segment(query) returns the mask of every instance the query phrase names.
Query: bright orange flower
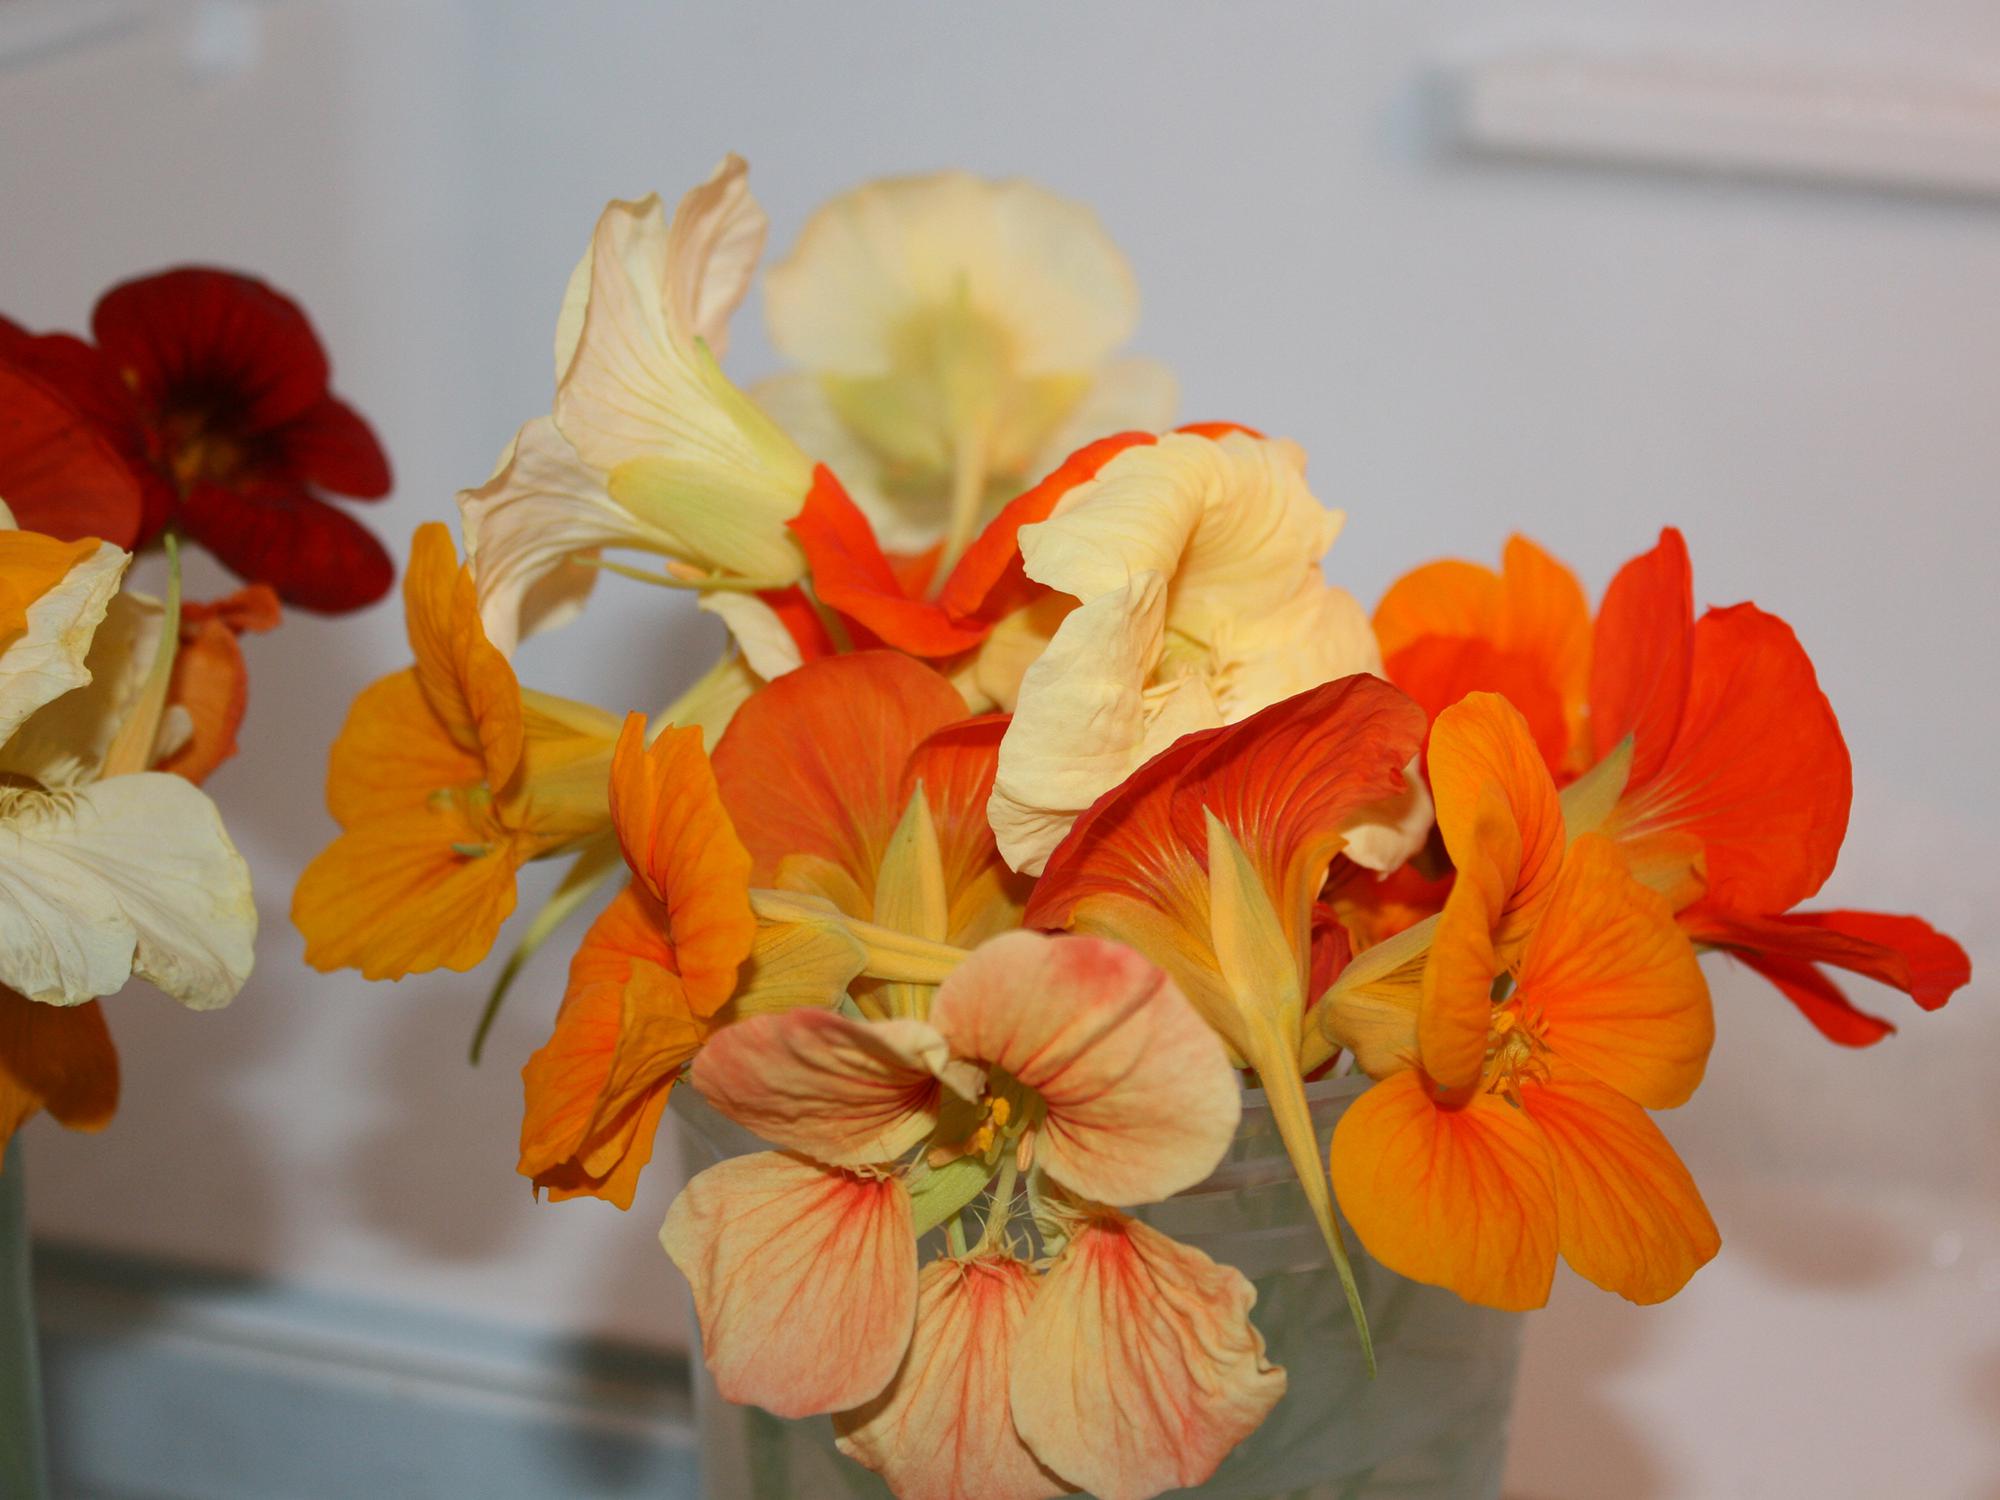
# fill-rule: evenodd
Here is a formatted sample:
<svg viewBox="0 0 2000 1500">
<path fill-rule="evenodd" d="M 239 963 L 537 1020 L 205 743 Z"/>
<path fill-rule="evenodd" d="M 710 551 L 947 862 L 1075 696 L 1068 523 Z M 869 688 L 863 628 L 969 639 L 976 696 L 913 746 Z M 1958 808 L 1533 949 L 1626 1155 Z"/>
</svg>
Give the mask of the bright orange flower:
<svg viewBox="0 0 2000 1500">
<path fill-rule="evenodd" d="M 1408 697 L 1378 678 L 1358 674 L 1300 694 L 1231 726 L 1185 735 L 1086 811 L 1051 856 L 1027 910 L 1029 926 L 1079 929 L 1128 942 L 1168 971 L 1241 1062 L 1256 1070 L 1298 1174 L 1343 1275 L 1346 1267 L 1300 1077 L 1326 1059 L 1308 1055 L 1319 1031 L 1310 1021 L 1315 901 L 1353 813 L 1397 794 L 1424 734 L 1424 715 Z"/>
<path fill-rule="evenodd" d="M 606 776 L 618 722 L 600 709 L 520 688 L 511 667 L 485 636 L 469 568 L 460 566 L 446 527 L 432 522 L 417 530 L 404 589 L 408 633 L 416 659 L 414 667 L 375 682 L 357 698 L 331 751 L 327 788 L 328 808 L 344 831 L 305 871 L 294 894 L 293 920 L 307 938 L 306 960 L 321 969 L 356 966 L 369 978 L 397 977 L 442 966 L 462 970 L 483 959 L 514 903 L 517 871 L 529 859 L 569 849 L 602 832 L 607 823 Z"/>
<path fill-rule="evenodd" d="M 16 1130 L 35 1113 L 44 1109 L 64 1127 L 89 1133 L 104 1129 L 117 1108 L 120 1080 L 118 1058 L 97 1000 L 74 1006 L 59 1006 L 30 1001 L 11 989 L 0 987 L 0 1154 Z"/>
<path fill-rule="evenodd" d="M 1520 710 L 1551 773 L 1564 782 L 1594 763 L 1603 779 L 1622 774 L 1615 756 L 1631 740 L 1622 783 L 1577 788 L 1573 832 L 1592 825 L 1618 841 L 1639 878 L 1668 896 L 1691 935 L 1735 954 L 1772 979 L 1830 1039 L 1854 1046 L 1877 1041 L 1894 1027 L 1855 1009 L 1815 965 L 1844 967 L 1904 990 L 1932 1010 L 1969 979 L 1969 963 L 1959 946 L 1915 917 L 1886 918 L 1867 913 L 1792 914 L 1831 874 L 1846 830 L 1852 773 L 1837 721 L 1802 647 L 1786 623 L 1748 603 L 1694 614 L 1690 561 L 1680 533 L 1668 527 L 1654 548 L 1623 566 L 1606 591 L 1592 628 L 1572 574 L 1524 538 L 1510 539 L 1503 575 L 1460 561 L 1417 569 L 1392 588 L 1375 615 L 1389 675 L 1435 714 L 1472 691 L 1498 691 Z"/>
<path fill-rule="evenodd" d="M 1392 1269 L 1486 1305 L 1522 1309 L 1545 1302 L 1558 1253 L 1586 1278 L 1640 1303 L 1670 1297 L 1720 1246 L 1693 1180 L 1645 1112 L 1684 1103 L 1700 1080 L 1714 1035 L 1708 996 L 1693 950 L 1663 899 L 1634 880 L 1610 840 L 1587 834 L 1564 849 L 1556 792 L 1523 715 L 1498 695 L 1472 694 L 1438 718 L 1429 747 L 1434 780 L 1458 790 L 1438 796 L 1438 820 L 1459 872 L 1430 944 L 1404 1045 L 1356 1048 L 1376 1084 L 1343 1114 L 1331 1148 L 1331 1178 L 1343 1212 L 1372 1255 Z M 1329 1019 L 1338 1035 L 1346 1018 L 1336 995 Z"/>
</svg>

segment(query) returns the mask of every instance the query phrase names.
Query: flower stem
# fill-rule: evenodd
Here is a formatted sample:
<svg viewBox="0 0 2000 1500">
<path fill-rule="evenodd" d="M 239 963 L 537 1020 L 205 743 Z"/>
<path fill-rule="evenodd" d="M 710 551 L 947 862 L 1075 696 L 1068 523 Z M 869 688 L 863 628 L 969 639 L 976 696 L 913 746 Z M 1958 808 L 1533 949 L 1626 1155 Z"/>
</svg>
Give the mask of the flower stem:
<svg viewBox="0 0 2000 1500">
<path fill-rule="evenodd" d="M 984 1254 L 996 1248 L 1000 1236 L 1012 1218 L 1012 1204 L 1018 1177 L 1019 1153 L 1010 1137 L 1003 1146 L 1003 1161 L 1000 1178 L 992 1192 L 986 1225 L 974 1254 Z"/>
</svg>

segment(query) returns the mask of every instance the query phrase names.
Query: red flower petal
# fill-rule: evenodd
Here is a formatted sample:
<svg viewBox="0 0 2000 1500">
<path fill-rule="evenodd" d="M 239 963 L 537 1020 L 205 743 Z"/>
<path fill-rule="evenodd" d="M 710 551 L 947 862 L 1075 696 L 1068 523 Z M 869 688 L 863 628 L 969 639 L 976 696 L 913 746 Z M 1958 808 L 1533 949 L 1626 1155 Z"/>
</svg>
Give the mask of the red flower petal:
<svg viewBox="0 0 2000 1500">
<path fill-rule="evenodd" d="M 331 492 L 360 499 L 378 499 L 388 494 L 393 482 L 387 456 L 367 421 L 349 405 L 330 395 L 299 418 L 287 424 L 272 436 L 285 453 L 284 467 L 297 478 Z"/>
<path fill-rule="evenodd" d="M 1655 548 L 1623 565 L 1606 591 L 1595 624 L 1590 686 L 1592 736 L 1597 759 L 1609 754 L 1629 734 L 1635 738 L 1628 786 L 1645 786 L 1663 767 L 1687 702 L 1693 661 L 1693 618 L 1691 568 L 1684 540 L 1676 529 L 1665 528 Z"/>
<path fill-rule="evenodd" d="M 184 502 L 182 516 L 189 535 L 241 577 L 271 585 L 288 604 L 319 612 L 340 613 L 360 608 L 382 597 L 393 583 L 394 566 L 387 552 L 373 535 L 344 512 L 301 491 L 272 488 L 246 494 L 207 483 L 195 485 Z"/>
<path fill-rule="evenodd" d="M 130 549 L 139 535 L 144 507 L 140 488 L 126 463 L 105 437 L 49 384 L 15 365 L 0 363 L 0 492 L 21 527 L 71 541 L 92 536 Z"/>
</svg>

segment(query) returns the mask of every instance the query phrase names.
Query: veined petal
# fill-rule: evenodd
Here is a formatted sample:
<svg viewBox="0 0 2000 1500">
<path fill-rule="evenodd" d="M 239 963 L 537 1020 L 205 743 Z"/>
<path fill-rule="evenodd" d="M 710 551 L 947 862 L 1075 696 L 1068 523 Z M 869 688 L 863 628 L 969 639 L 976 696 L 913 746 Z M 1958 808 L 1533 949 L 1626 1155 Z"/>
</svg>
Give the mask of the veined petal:
<svg viewBox="0 0 2000 1500">
<path fill-rule="evenodd" d="M 1565 831 L 1560 798 L 1523 717 L 1508 700 L 1489 693 L 1475 693 L 1443 712 L 1432 729 L 1429 754 L 1430 778 L 1440 831 L 1454 864 L 1462 868 L 1477 859 L 1475 828 L 1486 786 L 1499 788 L 1519 835 L 1519 868 L 1509 873 L 1510 884 L 1495 935 L 1498 950 L 1511 959 L 1537 925 L 1552 894 L 1563 854 Z"/>
<path fill-rule="evenodd" d="M 485 638 L 470 568 L 461 567 L 447 527 L 433 521 L 420 526 L 414 536 L 403 587 L 408 635 L 416 658 L 415 677 L 434 716 L 461 748 L 480 754 L 485 779 L 496 794 L 508 784 L 520 762 L 523 734 L 518 681 L 505 657 Z"/>
<path fill-rule="evenodd" d="M 1207 1178 L 1225 1155 L 1240 1117 L 1240 1087 L 1221 1042 L 1162 971 L 1130 948 L 1093 938 L 1018 932 L 991 939 L 950 974 L 932 1001 L 931 1022 L 956 1055 L 1003 1070 L 1040 1095 L 1048 1113 L 1037 1129 L 1035 1164 L 1060 1185 L 1093 1201 L 1127 1205 L 1161 1200 Z"/>
<path fill-rule="evenodd" d="M 142 977 L 191 1009 L 215 1008 L 232 1000 L 250 973 L 257 919 L 247 866 L 232 845 L 212 801 L 182 778 L 150 772 L 121 776 L 64 794 L 16 792 L 0 818 L 0 982 L 35 1000 L 71 1005 L 119 990 L 130 976 Z"/>
<path fill-rule="evenodd" d="M 947 939 L 956 946 L 973 947 L 999 932 L 1018 926 L 1033 882 L 1011 870 L 1000 857 L 987 812 L 997 768 L 998 751 L 1009 722 L 1004 716 L 988 715 L 950 725 L 933 733 L 916 747 L 905 767 L 904 784 L 907 794 L 922 785 L 935 824 L 948 901 Z"/>
<path fill-rule="evenodd" d="M 1015 1346 L 1036 1290 L 1036 1277 L 1022 1262 L 1006 1256 L 988 1255 L 968 1259 L 942 1258 L 924 1267 L 919 1277 L 915 1331 L 904 1363 L 887 1389 L 867 1405 L 834 1417 L 840 1451 L 881 1475 L 902 1500 L 1039 1500 L 1065 1493 L 1068 1487 L 1044 1470 L 1015 1431 L 1009 1404 L 1009 1380 Z"/>
<path fill-rule="evenodd" d="M 1016 1342 L 1011 1391 L 1015 1429 L 1046 1467 L 1103 1500 L 1135 1500 L 1206 1481 L 1229 1451 L 1256 1429 L 1286 1391 L 1286 1374 L 1266 1359 L 1264 1340 L 1249 1317 L 1256 1293 L 1242 1274 L 1123 1215 L 1097 1215 L 1076 1233 L 1035 1297 Z"/>
<path fill-rule="evenodd" d="M 86 660 L 92 640 L 129 563 L 131 555 L 108 543 L 84 541 L 64 543 L 34 532 L 0 531 L 0 744 L 40 707 L 90 680 Z"/>
<path fill-rule="evenodd" d="M 894 1377 L 911 1339 L 917 1303 L 917 1265 L 909 1196 L 901 1181 L 832 1170 L 782 1153 L 761 1153 L 724 1162 L 697 1175 L 671 1205 L 661 1232 L 662 1245 L 691 1283 L 706 1364 L 725 1400 L 761 1405 L 777 1416 L 795 1418 L 856 1407 L 878 1395 Z"/>
<path fill-rule="evenodd" d="M 89 1132 L 100 1130 L 111 1120 L 118 1103 L 120 1081 L 118 1059 L 98 1001 L 67 1008 L 38 1003 L 0 987 L 0 1153 L 16 1131 L 33 1114 L 44 1109 L 65 1128 Z"/>
<path fill-rule="evenodd" d="M 1622 854 L 1601 835 L 1587 834 L 1572 845 L 1519 973 L 1518 996 L 1526 1012 L 1540 1014 L 1550 1050 L 1644 1107 L 1668 1109 L 1686 1101 L 1701 1080 L 1715 1033 L 1708 990 L 1690 942 L 1675 923 L 1666 901 L 1627 874 Z"/>
<path fill-rule="evenodd" d="M 70 539 L 86 539 L 128 548 L 138 542 L 144 516 L 144 497 L 132 468 L 99 427 L 71 399 L 80 393 L 60 388 L 49 369 L 30 369 L 12 362 L 12 351 L 0 359 L 0 497 L 26 532 Z M 45 346 L 55 343 L 55 335 L 29 342 Z M 95 351 L 81 351 L 84 363 L 96 361 Z"/>
<path fill-rule="evenodd" d="M 749 903 L 751 859 L 724 810 L 699 729 L 667 727 L 647 747 L 644 717 L 629 715 L 611 767 L 610 812 L 627 860 L 636 876 L 665 907 L 667 934 L 690 1006 L 698 1015 L 712 1015 L 726 1003 L 736 986 L 738 970 L 750 952 L 757 924 Z"/>
<path fill-rule="evenodd" d="M 1441 1108 L 1430 1098 L 1420 1072 L 1406 1069 L 1376 1083 L 1346 1110 L 1336 1128 L 1331 1151 L 1332 1181 L 1342 1212 L 1371 1255 L 1395 1272 L 1421 1282 L 1445 1286 L 1474 1303 L 1517 1311 L 1546 1303 L 1558 1251 L 1559 1224 L 1555 1171 L 1550 1151 L 1534 1121 L 1495 1092 L 1476 1092 L 1462 1108 Z"/>
<path fill-rule="evenodd" d="M 1628 735 L 1635 741 L 1628 785 L 1643 787 L 1664 768 L 1687 702 L 1691 677 L 1694 623 L 1691 566 L 1682 534 L 1670 527 L 1662 530 L 1657 546 L 1622 566 L 1605 592 L 1595 625 L 1590 683 L 1591 731 L 1597 760 L 1611 753 Z"/>
<path fill-rule="evenodd" d="M 1674 1295 L 1719 1250 L 1720 1236 L 1688 1171 L 1648 1115 L 1622 1094 L 1574 1070 L 1559 1067 L 1548 1082 L 1521 1088 L 1521 1107 L 1540 1130 L 1554 1160 L 1561 1254 L 1574 1270 L 1594 1283 L 1640 1304 L 1658 1303 Z"/>
<path fill-rule="evenodd" d="M 1480 1080 L 1493 1019 L 1492 988 L 1504 965 L 1493 941 L 1522 864 L 1520 834 L 1502 789 L 1489 782 L 1482 789 L 1471 828 L 1463 830 L 1464 857 L 1442 911 L 1424 963 L 1417 1027 L 1418 1050 L 1423 1070 L 1442 1090 L 1462 1095 Z"/>
<path fill-rule="evenodd" d="M 789 857 L 824 860 L 845 874 L 871 909 L 876 870 L 908 802 L 902 784 L 909 755 L 927 736 L 965 716 L 964 702 L 948 681 L 917 661 L 890 652 L 861 652 L 813 662 L 767 684 L 742 705 L 717 744 L 712 762 L 723 803 L 751 856 L 753 884 L 782 884 L 781 868 Z"/>
<path fill-rule="evenodd" d="M 722 1029 L 696 1059 L 692 1082 L 718 1111 L 775 1144 L 833 1166 L 855 1167 L 894 1160 L 924 1139 L 937 1126 L 940 1074 L 949 1059 L 944 1040 L 932 1026 L 911 1019 L 859 1022 L 826 1010 L 798 1009 L 775 1015 L 753 1015 Z"/>
<path fill-rule="evenodd" d="M 378 680 L 358 694 L 330 751 L 326 790 L 328 811 L 343 828 L 351 830 L 374 819 L 426 812 L 436 794 L 451 789 L 477 785 L 484 777 L 484 764 L 477 752 L 460 747 L 433 715 L 413 668 Z"/>
</svg>

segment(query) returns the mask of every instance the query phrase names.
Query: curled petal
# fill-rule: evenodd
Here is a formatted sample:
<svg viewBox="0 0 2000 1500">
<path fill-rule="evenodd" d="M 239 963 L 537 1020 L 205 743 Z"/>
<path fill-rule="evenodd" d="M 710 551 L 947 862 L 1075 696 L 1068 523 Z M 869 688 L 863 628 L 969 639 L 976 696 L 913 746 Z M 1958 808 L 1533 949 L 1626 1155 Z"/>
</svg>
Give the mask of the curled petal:
<svg viewBox="0 0 2000 1500">
<path fill-rule="evenodd" d="M 1208 1177 L 1226 1152 L 1240 1117 L 1240 1089 L 1223 1045 L 1163 972 L 1132 949 L 1099 939 L 1014 932 L 989 940 L 945 979 L 933 1002 L 931 1020 L 955 1054 L 1007 1072 L 1040 1096 L 1048 1112 L 1037 1133 L 1036 1163 L 1049 1177 L 1082 1197 L 1118 1205 L 1159 1201 Z"/>
<path fill-rule="evenodd" d="M 1504 967 L 1493 940 L 1521 864 L 1519 832 L 1498 786 L 1486 785 L 1471 829 L 1462 831 L 1461 861 L 1424 961 L 1418 1018 L 1417 1042 L 1423 1070 L 1448 1092 L 1468 1089 L 1483 1073 L 1493 1012 L 1491 988 Z"/>
<path fill-rule="evenodd" d="M 506 658 L 487 640 L 479 615 L 476 590 L 469 568 L 461 567 L 447 527 L 433 521 L 417 528 L 404 583 L 406 625 L 415 660 L 416 679 L 434 716 L 461 748 L 481 755 L 485 779 L 496 794 L 505 787 L 521 761 L 523 733 L 520 686 Z"/>
<path fill-rule="evenodd" d="M 780 1153 L 762 1153 L 727 1161 L 696 1176 L 673 1202 L 661 1232 L 662 1245 L 691 1283 L 706 1364 L 725 1400 L 759 1405 L 781 1417 L 800 1417 L 857 1407 L 878 1395 L 893 1377 L 910 1342 L 917 1302 L 917 1270 L 909 1194 L 899 1180 L 851 1174 Z"/>
<path fill-rule="evenodd" d="M 1421 1073 L 1412 1068 L 1377 1082 L 1340 1117 L 1331 1148 L 1332 1183 L 1343 1213 L 1370 1254 L 1392 1270 L 1417 1281 L 1448 1287 L 1469 1301 L 1515 1311 L 1546 1303 L 1557 1255 L 1559 1219 L 1555 1171 L 1548 1145 L 1531 1119 L 1496 1093 L 1476 1092 L 1462 1108 L 1441 1108 L 1431 1097 Z"/>
<path fill-rule="evenodd" d="M 1455 865 L 1462 867 L 1479 858 L 1474 830 L 1485 787 L 1498 788 L 1517 831 L 1519 851 L 1495 932 L 1496 945 L 1508 956 L 1516 955 L 1551 897 L 1564 850 L 1565 830 L 1561 804 L 1554 782 L 1519 710 L 1500 695 L 1476 692 L 1440 714 L 1430 736 L 1429 767 L 1439 829 Z"/>
<path fill-rule="evenodd" d="M 1206 1481 L 1230 1450 L 1257 1428 L 1286 1391 L 1286 1373 L 1266 1360 L 1264 1341 L 1249 1317 L 1256 1291 L 1240 1273 L 1123 1215 L 1094 1217 L 1078 1233 L 1042 1284 L 1018 1338 L 1011 1389 L 1015 1428 L 1045 1466 L 1102 1500 L 1135 1500 Z"/>
<path fill-rule="evenodd" d="M 868 1023 L 818 1009 L 796 1009 L 781 1014 L 753 1015 L 720 1030 L 696 1060 L 692 1081 L 718 1111 L 773 1143 L 834 1166 L 859 1166 L 893 1160 L 928 1136 L 938 1120 L 939 1076 L 948 1060 L 944 1039 L 925 1022 L 903 1019 Z"/>
<path fill-rule="evenodd" d="M 1042 1467 L 1015 1431 L 1009 1404 L 1009 1378 L 1015 1346 L 1036 1290 L 1036 1276 L 1019 1260 L 996 1255 L 965 1259 L 944 1258 L 925 1266 L 919 1278 L 915 1332 L 903 1364 L 889 1388 L 867 1405 L 834 1417 L 840 1450 L 882 1476 L 902 1500 L 1043 1500 L 1068 1490 Z"/>
<path fill-rule="evenodd" d="M 0 743 L 40 708 L 90 680 L 86 662 L 89 649 L 129 563 L 130 555 L 109 543 L 59 542 L 36 532 L 0 531 Z"/>
</svg>

